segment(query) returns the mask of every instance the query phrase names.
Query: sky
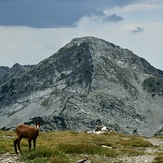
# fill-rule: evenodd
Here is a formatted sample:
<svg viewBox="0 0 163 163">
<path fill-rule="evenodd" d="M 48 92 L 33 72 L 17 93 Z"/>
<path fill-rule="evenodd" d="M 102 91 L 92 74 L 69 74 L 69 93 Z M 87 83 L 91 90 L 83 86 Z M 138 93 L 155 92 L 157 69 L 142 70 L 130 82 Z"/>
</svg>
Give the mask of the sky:
<svg viewBox="0 0 163 163">
<path fill-rule="evenodd" d="M 66 44 L 70 42 L 73 38 L 77 38 L 87 36 L 92 36 L 100 38 L 124 48 L 131 50 L 135 54 L 145 59 L 153 66 L 163 71 L 163 0 L 0 0 L 0 66 L 7 66 L 12 67 L 16 62 L 23 65 L 28 64 L 37 64 L 44 59 L 45 59 L 53 54 Z"/>
</svg>

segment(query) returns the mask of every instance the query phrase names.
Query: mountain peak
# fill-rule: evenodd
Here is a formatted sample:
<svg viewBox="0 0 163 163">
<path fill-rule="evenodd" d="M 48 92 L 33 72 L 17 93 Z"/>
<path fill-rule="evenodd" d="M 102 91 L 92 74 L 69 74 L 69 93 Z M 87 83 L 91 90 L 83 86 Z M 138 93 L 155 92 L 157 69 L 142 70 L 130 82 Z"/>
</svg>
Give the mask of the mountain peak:
<svg viewBox="0 0 163 163">
<path fill-rule="evenodd" d="M 112 43 L 110 43 L 102 39 L 96 37 L 90 36 L 86 36 L 84 37 L 71 39 L 73 40 L 65 46 L 68 47 L 75 45 L 79 46 L 81 43 L 85 43 L 89 44 L 89 43 L 97 45 L 101 45 L 100 44 L 102 45 L 107 44 L 105 45 L 110 45 L 114 47 L 116 46 Z"/>
<path fill-rule="evenodd" d="M 102 41 L 102 39 L 91 36 L 84 36 L 86 37 L 75 38 L 71 40 L 73 41 L 70 41 L 75 43 L 76 41 L 76 43 L 85 42 L 94 42 L 98 40 Z M 104 41 L 104 40 L 103 39 L 103 41 Z"/>
<path fill-rule="evenodd" d="M 146 60 L 141 58 L 134 54 L 129 50 L 120 47 L 101 39 L 87 36 L 89 37 L 75 38 L 54 54 L 29 70 L 11 77 L 7 79 L 3 77 L 3 84 L 0 85 L 0 128 L 4 128 L 9 129 L 21 122 L 31 123 L 38 119 L 42 121 L 42 130 L 49 130 L 57 129 L 62 130 L 83 130 L 92 129 L 97 125 L 104 125 L 112 127 L 119 132 L 131 134 L 135 131 L 140 135 L 151 136 L 159 132 L 162 127 L 162 108 L 163 104 L 162 100 L 163 94 L 163 75 L 162 71 L 156 69 L 149 64 Z"/>
</svg>

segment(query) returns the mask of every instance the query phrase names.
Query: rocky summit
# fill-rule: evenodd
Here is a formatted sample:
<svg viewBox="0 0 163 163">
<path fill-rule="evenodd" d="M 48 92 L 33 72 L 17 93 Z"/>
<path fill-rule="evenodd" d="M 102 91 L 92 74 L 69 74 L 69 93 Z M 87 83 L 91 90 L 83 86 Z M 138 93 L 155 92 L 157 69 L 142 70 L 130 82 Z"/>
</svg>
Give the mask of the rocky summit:
<svg viewBox="0 0 163 163">
<path fill-rule="evenodd" d="M 84 37 L 82 38 L 76 38 L 66 45 L 53 55 L 34 66 L 22 66 L 16 63 L 12 68 L 4 67 L 0 67 L 0 129 L 7 130 L 14 129 L 20 123 L 24 123 L 31 124 L 38 120 L 41 121 L 43 131 L 54 130 L 74 130 L 81 131 L 94 129 L 96 125 L 104 125 L 117 131 L 126 134 L 136 134 L 146 136 L 150 136 L 162 134 L 163 130 L 163 71 L 157 69 L 151 66 L 145 59 L 141 58 L 134 54 L 130 50 L 124 49 L 120 47 L 101 39 L 93 37 Z"/>
</svg>

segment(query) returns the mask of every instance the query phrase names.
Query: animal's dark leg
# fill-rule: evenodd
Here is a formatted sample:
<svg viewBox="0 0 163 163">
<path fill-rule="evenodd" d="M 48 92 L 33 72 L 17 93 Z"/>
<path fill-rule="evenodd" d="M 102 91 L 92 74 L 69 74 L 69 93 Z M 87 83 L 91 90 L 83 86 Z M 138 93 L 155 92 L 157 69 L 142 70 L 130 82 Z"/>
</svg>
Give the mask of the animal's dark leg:
<svg viewBox="0 0 163 163">
<path fill-rule="evenodd" d="M 18 154 L 17 149 L 17 147 L 16 147 L 18 143 L 18 139 L 19 138 L 15 139 L 14 143 L 15 153 Z"/>
<path fill-rule="evenodd" d="M 36 139 L 33 139 L 34 147 L 35 149 L 36 147 Z"/>
<path fill-rule="evenodd" d="M 21 154 L 22 152 L 20 148 L 20 142 L 22 138 L 20 138 L 19 137 L 18 141 L 17 145 L 18 143 L 18 148 Z"/>
<path fill-rule="evenodd" d="M 28 139 L 29 149 L 31 149 L 31 139 Z"/>
</svg>

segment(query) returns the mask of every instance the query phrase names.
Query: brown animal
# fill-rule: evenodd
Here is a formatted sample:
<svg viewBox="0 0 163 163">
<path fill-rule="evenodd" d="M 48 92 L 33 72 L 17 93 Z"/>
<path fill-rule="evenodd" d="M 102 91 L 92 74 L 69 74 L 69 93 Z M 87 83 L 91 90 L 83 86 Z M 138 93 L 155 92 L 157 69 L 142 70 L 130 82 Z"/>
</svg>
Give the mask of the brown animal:
<svg viewBox="0 0 163 163">
<path fill-rule="evenodd" d="M 36 127 L 29 126 L 29 125 L 22 124 L 18 126 L 17 126 L 15 131 L 18 137 L 19 138 L 15 139 L 14 144 L 16 154 L 18 154 L 17 149 L 17 145 L 20 152 L 21 153 L 22 153 L 20 147 L 20 142 L 22 138 L 28 138 L 29 148 L 30 150 L 31 148 L 31 142 L 33 139 L 34 147 L 35 149 L 36 145 L 36 140 L 39 134 L 40 124 L 41 123 L 36 122 Z"/>
</svg>

